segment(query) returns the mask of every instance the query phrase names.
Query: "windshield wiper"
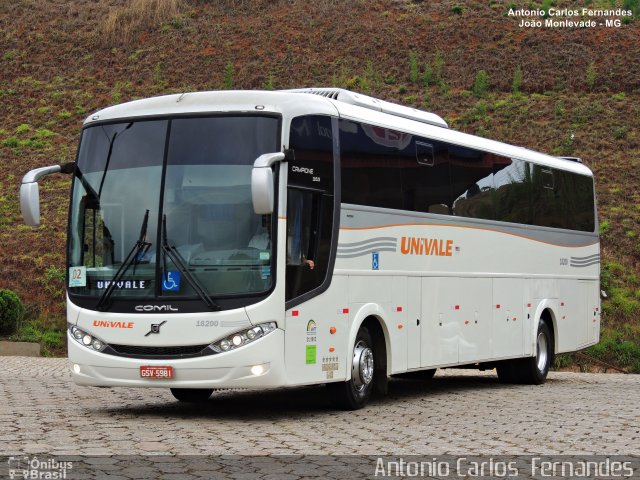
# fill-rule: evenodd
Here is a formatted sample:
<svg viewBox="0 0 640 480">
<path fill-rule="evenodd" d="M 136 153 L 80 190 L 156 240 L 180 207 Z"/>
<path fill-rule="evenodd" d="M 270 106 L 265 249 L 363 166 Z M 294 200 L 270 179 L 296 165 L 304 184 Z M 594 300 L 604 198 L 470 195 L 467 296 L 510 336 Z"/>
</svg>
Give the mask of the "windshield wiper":
<svg viewBox="0 0 640 480">
<path fill-rule="evenodd" d="M 184 276 L 192 288 L 203 301 L 211 310 L 218 311 L 222 309 L 206 292 L 199 281 L 192 275 L 185 264 L 185 260 L 184 259 L 175 246 L 169 245 L 167 237 L 166 219 L 166 215 L 163 215 L 162 224 L 162 249 L 165 255 L 163 261 L 164 265 L 163 274 L 164 279 L 168 281 L 166 261 L 167 255 Z"/>
<path fill-rule="evenodd" d="M 122 278 L 133 262 L 134 266 L 134 274 L 135 272 L 135 267 L 146 254 L 151 246 L 151 243 L 145 241 L 149 215 L 149 210 L 147 209 L 145 213 L 139 238 L 125 259 L 120 266 L 104 293 L 103 293 L 96 306 L 99 311 L 106 311 L 109 307 L 108 303 L 117 283 L 121 281 Z"/>
</svg>

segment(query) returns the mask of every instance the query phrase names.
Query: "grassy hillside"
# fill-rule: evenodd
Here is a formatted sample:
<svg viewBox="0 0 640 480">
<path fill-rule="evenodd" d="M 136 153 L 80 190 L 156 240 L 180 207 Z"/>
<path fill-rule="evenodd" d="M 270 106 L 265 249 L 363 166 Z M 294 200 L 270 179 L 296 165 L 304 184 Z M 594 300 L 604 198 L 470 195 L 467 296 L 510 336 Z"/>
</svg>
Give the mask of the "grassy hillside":
<svg viewBox="0 0 640 480">
<path fill-rule="evenodd" d="M 440 2 L 385 0 L 248 1 L 144 0 L 98 2 L 79 0 L 65 2 L 18 0 L 0 3 L 0 157 L 3 170 L 0 180 L 0 287 L 16 290 L 27 307 L 27 318 L 20 334 L 22 338 L 43 339 L 51 352 L 59 351 L 64 326 L 64 250 L 69 178 L 51 177 L 41 184 L 43 225 L 35 230 L 21 225 L 17 193 L 21 176 L 31 168 L 73 160 L 82 120 L 94 110 L 115 103 L 163 93 L 226 88 L 273 89 L 309 86 L 340 86 L 437 113 L 447 118 L 452 128 L 551 153 L 580 156 L 596 173 L 602 235 L 603 287 L 611 297 L 604 303 L 603 342 L 589 353 L 631 370 L 640 371 L 640 191 L 640 131 L 640 20 L 629 21 L 619 28 L 520 29 L 519 19 L 505 15 L 514 2 L 496 1 Z M 623 2 L 554 2 L 555 7 L 607 7 Z M 637 0 L 623 0 L 640 14 Z"/>
</svg>

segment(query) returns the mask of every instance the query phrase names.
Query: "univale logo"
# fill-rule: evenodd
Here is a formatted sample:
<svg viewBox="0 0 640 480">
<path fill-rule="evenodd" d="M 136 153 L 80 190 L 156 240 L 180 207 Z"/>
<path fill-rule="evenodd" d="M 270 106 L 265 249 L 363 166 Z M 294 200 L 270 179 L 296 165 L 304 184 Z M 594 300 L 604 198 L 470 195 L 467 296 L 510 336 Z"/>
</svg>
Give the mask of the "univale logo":
<svg viewBox="0 0 640 480">
<path fill-rule="evenodd" d="M 407 237 L 402 237 L 401 242 L 401 253 L 405 255 L 409 254 L 414 255 L 452 256 L 453 240 Z"/>
<path fill-rule="evenodd" d="M 97 320 L 93 320 L 93 326 L 98 327 L 111 328 L 132 329 L 134 326 L 134 322 L 109 321 Z"/>
</svg>

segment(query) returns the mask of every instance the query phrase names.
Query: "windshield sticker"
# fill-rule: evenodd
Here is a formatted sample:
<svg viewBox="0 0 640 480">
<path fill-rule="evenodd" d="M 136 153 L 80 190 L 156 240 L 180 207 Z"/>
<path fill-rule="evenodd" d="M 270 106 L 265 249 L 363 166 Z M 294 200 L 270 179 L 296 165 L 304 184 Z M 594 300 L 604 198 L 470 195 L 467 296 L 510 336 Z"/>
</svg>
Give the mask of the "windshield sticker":
<svg viewBox="0 0 640 480">
<path fill-rule="evenodd" d="M 180 281 L 181 279 L 180 272 L 176 271 L 168 271 L 163 279 L 162 288 L 163 291 L 180 291 Z"/>
<path fill-rule="evenodd" d="M 69 268 L 69 287 L 86 287 L 86 266 L 80 266 L 78 267 L 73 267 Z"/>
<path fill-rule="evenodd" d="M 261 277 L 263 280 L 268 278 L 271 274 L 271 267 L 269 266 L 263 266 L 261 270 Z"/>
<path fill-rule="evenodd" d="M 266 251 L 261 251 L 259 254 L 260 261 L 261 260 L 267 260 L 267 262 L 270 258 L 270 252 Z"/>
<path fill-rule="evenodd" d="M 114 283 L 114 288 L 122 290 L 123 289 L 143 289 L 147 288 L 150 281 L 148 280 L 130 280 L 125 281 L 121 281 Z M 96 281 L 96 289 L 103 290 L 101 289 L 106 289 L 114 282 L 106 280 L 108 281 Z"/>
</svg>

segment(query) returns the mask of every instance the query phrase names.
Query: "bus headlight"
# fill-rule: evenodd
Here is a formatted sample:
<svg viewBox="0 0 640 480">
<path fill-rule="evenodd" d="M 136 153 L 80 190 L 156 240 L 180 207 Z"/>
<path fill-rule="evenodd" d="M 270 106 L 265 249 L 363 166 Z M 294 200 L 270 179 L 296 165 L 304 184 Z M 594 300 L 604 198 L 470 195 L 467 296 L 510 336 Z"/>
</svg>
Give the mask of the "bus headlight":
<svg viewBox="0 0 640 480">
<path fill-rule="evenodd" d="M 72 336 L 77 342 L 90 349 L 100 352 L 104 350 L 107 346 L 107 344 L 101 340 L 87 333 L 75 326 L 69 324 L 69 330 Z"/>
<path fill-rule="evenodd" d="M 269 322 L 257 325 L 251 328 L 242 330 L 231 334 L 226 337 L 211 344 L 210 348 L 219 353 L 221 353 L 236 349 L 263 337 L 277 329 L 277 325 L 276 322 Z"/>
</svg>

